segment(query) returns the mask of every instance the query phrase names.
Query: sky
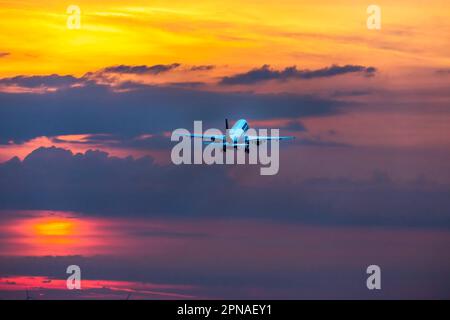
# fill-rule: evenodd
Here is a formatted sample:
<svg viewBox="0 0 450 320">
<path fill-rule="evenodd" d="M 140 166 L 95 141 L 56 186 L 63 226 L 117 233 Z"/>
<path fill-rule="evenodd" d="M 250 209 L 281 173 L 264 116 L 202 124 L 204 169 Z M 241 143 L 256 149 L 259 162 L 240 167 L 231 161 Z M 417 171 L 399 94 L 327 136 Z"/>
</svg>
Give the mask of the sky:
<svg viewBox="0 0 450 320">
<path fill-rule="evenodd" d="M 381 29 L 367 29 L 369 2 L 358 0 L 276 1 L 83 1 L 0 1 L 0 299 L 14 299 L 148 299 L 449 299 L 450 295 L 450 6 L 449 1 L 376 1 L 381 10 Z M 280 169 L 277 175 L 261 177 L 258 165 L 174 165 L 171 161 L 171 132 L 178 128 L 192 129 L 194 120 L 203 120 L 203 127 L 223 129 L 225 117 L 232 122 L 244 117 L 253 128 L 280 128 L 280 135 L 292 135 L 297 139 L 280 145 Z M 366 267 L 379 264 L 382 274 L 382 290 L 366 289 Z M 67 290 L 68 265 L 79 265 L 82 273 L 82 290 Z M 79 29 L 67 28 L 69 4 L 81 9 Z"/>
</svg>

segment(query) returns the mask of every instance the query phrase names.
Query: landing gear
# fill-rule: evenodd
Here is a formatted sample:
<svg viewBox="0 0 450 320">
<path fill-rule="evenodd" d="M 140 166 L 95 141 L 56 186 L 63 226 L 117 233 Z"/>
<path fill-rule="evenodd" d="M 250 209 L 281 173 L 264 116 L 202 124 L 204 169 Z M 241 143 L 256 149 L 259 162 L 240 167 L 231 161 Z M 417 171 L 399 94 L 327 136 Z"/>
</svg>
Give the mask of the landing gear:
<svg viewBox="0 0 450 320">
<path fill-rule="evenodd" d="M 250 144 L 248 136 L 245 136 L 245 141 L 244 139 L 245 143 L 245 151 L 248 155 L 249 151 Z"/>
</svg>

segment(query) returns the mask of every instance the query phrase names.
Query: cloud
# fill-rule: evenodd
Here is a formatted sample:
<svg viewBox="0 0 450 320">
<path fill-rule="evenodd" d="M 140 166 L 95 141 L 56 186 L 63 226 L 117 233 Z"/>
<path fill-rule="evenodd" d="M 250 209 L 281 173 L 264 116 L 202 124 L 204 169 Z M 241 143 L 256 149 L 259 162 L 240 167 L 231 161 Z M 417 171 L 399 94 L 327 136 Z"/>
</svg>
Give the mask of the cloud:
<svg viewBox="0 0 450 320">
<path fill-rule="evenodd" d="M 10 55 L 10 53 L 8 52 L 0 52 L 0 58 L 2 58 Z"/>
<path fill-rule="evenodd" d="M 27 76 L 21 75 L 13 77 L 5 78 L 0 78 L 0 85 L 7 86 L 14 86 L 26 88 L 37 88 L 41 87 L 62 88 L 67 88 L 72 86 L 76 84 L 81 84 L 84 80 L 80 78 L 75 77 L 71 75 L 64 75 L 53 74 L 49 75 L 45 75 L 39 76 L 40 75 L 32 76 Z"/>
<path fill-rule="evenodd" d="M 159 64 L 150 66 L 144 65 L 133 66 L 127 65 L 120 65 L 107 67 L 101 70 L 101 72 L 111 73 L 128 74 L 151 74 L 155 75 L 166 72 L 170 71 L 179 67 L 181 65 L 178 63 L 173 63 L 171 64 Z"/>
<path fill-rule="evenodd" d="M 0 78 L 0 85 L 6 88 L 10 87 L 30 89 L 51 89 L 52 91 L 70 88 L 75 86 L 101 85 L 119 89 L 132 89 L 145 87 L 145 84 L 128 79 L 121 81 L 119 75 L 157 75 L 171 71 L 180 67 L 180 63 L 174 63 L 170 64 L 159 64 L 150 66 L 144 65 L 121 65 L 111 66 L 92 72 L 88 72 L 81 77 L 76 77 L 72 75 L 60 75 L 56 74 L 46 75 L 36 75 L 30 76 L 24 75 L 20 75 L 12 77 Z M 376 73 L 376 68 L 354 65 L 336 66 L 338 65 L 315 70 L 305 70 L 297 69 L 296 66 L 288 67 L 280 71 L 271 69 L 269 65 L 265 65 L 258 69 L 254 69 L 248 72 L 231 76 L 226 76 L 220 80 L 219 84 L 229 85 L 240 84 L 252 84 L 268 80 L 309 79 L 323 77 L 329 77 L 349 73 L 361 73 L 367 76 L 372 76 Z M 205 84 L 197 81 L 180 81 L 182 82 L 167 83 L 166 86 L 174 86 L 190 88 L 198 87 Z M 194 65 L 184 70 L 187 71 L 206 71 L 214 69 L 215 65 Z"/>
<path fill-rule="evenodd" d="M 450 227 L 450 201 L 448 197 L 449 186 L 419 183 L 415 181 L 404 183 L 395 182 L 383 171 L 374 171 L 372 178 L 357 180 L 346 177 L 334 178 L 321 177 L 301 180 L 295 179 L 286 184 L 277 180 L 277 176 L 269 177 L 259 175 L 259 166 L 158 165 L 148 157 L 136 159 L 112 157 L 101 151 L 88 151 L 83 154 L 74 154 L 66 149 L 54 148 L 38 148 L 21 161 L 17 157 L 0 165 L 0 209 L 28 209 L 73 211 L 102 216 L 118 215 L 156 217 L 182 217 L 187 218 L 208 217 L 212 214 L 216 217 L 274 219 L 278 221 L 294 221 L 313 224 L 330 225 L 386 225 L 393 226 Z M 252 181 L 257 188 L 240 183 L 236 176 Z"/>
<path fill-rule="evenodd" d="M 189 70 L 190 71 L 208 71 L 213 69 L 216 67 L 213 65 L 194 65 L 196 66 L 192 66 Z"/>
<path fill-rule="evenodd" d="M 344 103 L 318 97 L 289 94 L 221 93 L 169 86 L 154 86 L 138 84 L 130 84 L 135 90 L 124 92 L 116 92 L 107 86 L 97 85 L 91 82 L 83 86 L 73 87 L 58 91 L 39 94 L 27 93 L 0 93 L 0 144 L 6 144 L 10 142 L 20 143 L 41 136 L 52 136 L 75 134 L 109 134 L 129 136 L 138 136 L 144 134 L 171 131 L 177 128 L 190 128 L 195 120 L 204 120 L 205 126 L 223 128 L 223 118 L 237 119 L 241 118 L 266 119 L 311 116 L 323 116 L 335 114 L 342 111 Z M 70 77 L 65 80 L 71 84 L 74 79 Z M 53 81 L 61 81 L 58 76 Z"/>
<path fill-rule="evenodd" d="M 183 82 L 172 82 L 167 84 L 167 86 L 171 86 L 185 88 L 197 88 L 206 85 L 204 82 L 192 81 L 187 81 Z"/>
<path fill-rule="evenodd" d="M 264 65 L 260 68 L 257 68 L 250 71 L 232 76 L 227 76 L 221 79 L 220 83 L 226 85 L 252 84 L 269 80 L 277 80 L 282 81 L 290 79 L 309 79 L 327 77 L 331 77 L 344 74 L 353 73 L 359 73 L 368 76 L 373 76 L 377 70 L 373 67 L 366 67 L 358 65 L 343 65 L 345 66 L 332 65 L 332 66 L 314 70 L 303 69 L 299 69 L 295 66 L 287 67 L 282 70 L 277 70 L 271 69 L 269 65 Z"/>
<path fill-rule="evenodd" d="M 156 74 L 177 68 L 180 64 L 144 66 L 131 66 L 123 65 L 107 67 L 98 72 L 88 73 L 81 77 L 57 74 L 28 76 L 22 75 L 0 79 L 0 87 L 6 90 L 0 93 L 0 144 L 21 143 L 40 136 L 54 137 L 59 135 L 78 134 L 105 134 L 131 136 L 138 136 L 148 133 L 157 133 L 191 125 L 193 120 L 202 120 L 208 122 L 208 126 L 222 128 L 223 118 L 251 118 L 256 120 L 281 118 L 331 115 L 344 111 L 343 106 L 352 107 L 352 103 L 307 95 L 283 93 L 277 94 L 261 94 L 249 92 L 213 92 L 203 89 L 203 83 L 192 81 L 151 85 L 134 82 L 129 80 L 116 82 L 101 73 L 106 72 Z M 190 68 L 194 70 L 212 69 L 213 65 L 198 65 Z M 323 72 L 329 74 L 336 72 L 333 68 L 344 68 L 350 73 L 351 67 L 332 67 Z M 286 74 L 286 71 L 273 71 L 266 67 L 264 72 Z M 295 73 L 302 73 L 304 78 L 308 73 L 294 68 Z M 9 90 L 18 87 L 25 90 Z M 316 74 L 318 70 L 308 72 Z"/>
<path fill-rule="evenodd" d="M 107 134 L 86 135 L 82 140 L 64 140 L 64 138 L 57 137 L 50 139 L 55 143 L 66 143 L 90 145 L 98 145 L 100 144 L 104 147 L 124 148 L 128 149 L 128 148 L 136 150 L 138 149 L 143 150 L 170 150 L 172 145 L 170 139 L 162 134 L 157 134 L 134 136 Z"/>
</svg>

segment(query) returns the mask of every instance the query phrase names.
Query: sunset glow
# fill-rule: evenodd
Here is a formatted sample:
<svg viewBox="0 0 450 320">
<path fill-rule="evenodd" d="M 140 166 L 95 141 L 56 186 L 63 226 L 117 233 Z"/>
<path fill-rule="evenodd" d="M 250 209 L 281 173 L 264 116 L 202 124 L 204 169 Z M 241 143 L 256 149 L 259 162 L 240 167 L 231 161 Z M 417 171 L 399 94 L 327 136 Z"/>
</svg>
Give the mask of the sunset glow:
<svg viewBox="0 0 450 320">
<path fill-rule="evenodd" d="M 61 237 L 73 235 L 73 223 L 69 221 L 55 220 L 49 220 L 51 221 L 46 221 L 35 223 L 34 227 L 38 236 L 61 236 Z"/>
<path fill-rule="evenodd" d="M 36 217 L 17 217 L 14 222 L 3 226 L 2 229 L 14 239 L 14 246 L 2 248 L 8 250 L 2 253 L 14 254 L 18 253 L 17 249 L 20 248 L 20 252 L 30 255 L 63 255 L 68 253 L 79 254 L 94 254 L 97 247 L 97 253 L 103 252 L 99 248 L 102 243 L 97 230 L 97 226 L 94 220 L 78 218 L 62 212 L 38 212 L 32 214 Z"/>
<path fill-rule="evenodd" d="M 199 0 L 144 0 L 74 1 L 0 0 L 0 299 L 52 299 L 184 299 L 424 299 L 450 297 L 450 2 L 446 0 L 379 0 L 380 18 L 378 28 L 370 28 L 369 2 L 360 0 L 273 1 Z M 193 132 L 195 121 L 202 121 L 203 131 L 216 128 L 222 132 L 240 118 L 252 129 L 278 129 L 281 136 L 295 138 L 279 144 L 279 169 L 274 176 L 260 176 L 261 164 L 175 164 L 172 155 L 178 128 Z M 375 293 L 365 287 L 366 267 L 373 264 L 382 266 L 386 290 Z M 67 290 L 68 265 L 80 267 L 82 289 Z M 80 9 L 79 25 L 70 25 L 73 17 L 69 4 Z M 206 144 L 217 141 L 216 136 L 197 144 L 206 150 Z M 234 148 L 250 146 L 250 137 Z M 226 157 L 220 144 L 217 155 Z"/>
</svg>

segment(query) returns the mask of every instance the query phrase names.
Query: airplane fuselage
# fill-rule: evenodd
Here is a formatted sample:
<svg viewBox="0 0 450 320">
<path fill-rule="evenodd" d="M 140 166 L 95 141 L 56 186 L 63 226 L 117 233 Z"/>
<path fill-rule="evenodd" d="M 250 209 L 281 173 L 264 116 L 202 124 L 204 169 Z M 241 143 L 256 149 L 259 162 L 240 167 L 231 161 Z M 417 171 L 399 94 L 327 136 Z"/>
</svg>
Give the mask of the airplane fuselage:
<svg viewBox="0 0 450 320">
<path fill-rule="evenodd" d="M 231 129 L 229 129 L 227 133 L 227 142 L 232 143 L 236 143 L 241 142 L 246 132 L 249 128 L 249 126 L 246 120 L 242 119 L 241 119 L 237 121 L 236 122 Z"/>
<path fill-rule="evenodd" d="M 255 130 L 249 130 L 249 124 L 245 119 L 241 119 L 235 122 L 235 123 L 230 129 L 228 119 L 225 119 L 226 134 L 216 134 L 186 133 L 178 134 L 180 135 L 203 139 L 206 144 L 221 144 L 224 152 L 228 148 L 238 149 L 240 147 L 245 147 L 245 151 L 249 153 L 250 144 L 253 144 L 257 146 L 268 141 L 275 141 L 292 139 L 295 137 L 289 136 L 284 136 L 280 137 L 276 132 L 276 136 L 258 135 Z"/>
</svg>

